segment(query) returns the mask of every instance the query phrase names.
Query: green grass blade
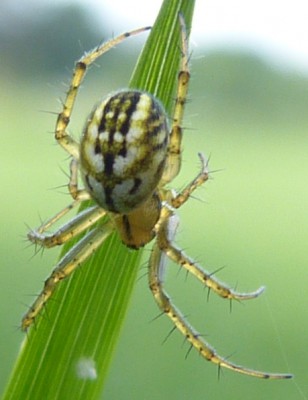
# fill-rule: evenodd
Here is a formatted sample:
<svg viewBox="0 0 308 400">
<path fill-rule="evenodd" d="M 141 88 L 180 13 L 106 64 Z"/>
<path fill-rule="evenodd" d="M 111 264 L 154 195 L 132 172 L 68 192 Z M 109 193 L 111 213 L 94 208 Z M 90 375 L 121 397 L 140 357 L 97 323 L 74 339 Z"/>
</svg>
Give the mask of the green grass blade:
<svg viewBox="0 0 308 400">
<path fill-rule="evenodd" d="M 45 312 L 37 320 L 35 328 L 30 329 L 18 357 L 3 399 L 41 400 L 92 399 L 100 398 L 105 378 L 120 331 L 132 292 L 140 263 L 141 251 L 130 250 L 123 246 L 116 235 L 112 235 L 96 253 L 69 279 L 61 283 L 51 301 L 47 304 Z M 181 11 L 185 18 L 189 31 L 191 22 L 194 4 L 194 0 L 165 0 L 153 29 L 138 62 L 129 86 L 151 92 L 160 99 L 170 114 L 174 101 L 177 72 L 180 58 L 178 14 Z M 64 246 L 62 254 L 66 252 L 72 243 Z"/>
</svg>

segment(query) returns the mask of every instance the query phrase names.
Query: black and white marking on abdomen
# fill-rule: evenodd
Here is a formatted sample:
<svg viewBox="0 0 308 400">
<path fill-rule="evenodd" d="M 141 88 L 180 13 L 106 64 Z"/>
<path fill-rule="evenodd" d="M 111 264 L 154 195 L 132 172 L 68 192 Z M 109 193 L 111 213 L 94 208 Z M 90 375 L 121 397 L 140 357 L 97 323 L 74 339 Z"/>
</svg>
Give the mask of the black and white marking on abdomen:
<svg viewBox="0 0 308 400">
<path fill-rule="evenodd" d="M 121 213 L 127 213 L 142 204 L 153 192 L 161 177 L 166 158 L 168 141 L 168 129 L 166 115 L 161 104 L 152 95 L 138 91 L 123 91 L 110 96 L 99 104 L 92 113 L 83 133 L 81 144 L 81 172 L 87 189 L 100 206 L 110 211 Z"/>
</svg>

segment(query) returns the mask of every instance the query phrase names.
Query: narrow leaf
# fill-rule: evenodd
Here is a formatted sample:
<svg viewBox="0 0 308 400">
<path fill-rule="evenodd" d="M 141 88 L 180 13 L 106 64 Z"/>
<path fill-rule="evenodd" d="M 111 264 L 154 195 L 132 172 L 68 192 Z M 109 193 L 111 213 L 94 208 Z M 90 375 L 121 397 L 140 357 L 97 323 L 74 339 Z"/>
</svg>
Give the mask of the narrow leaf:
<svg viewBox="0 0 308 400">
<path fill-rule="evenodd" d="M 61 283 L 52 298 L 47 304 L 45 310 L 27 334 L 5 393 L 4 400 L 14 399 L 35 400 L 97 399 L 101 394 L 106 375 L 132 293 L 141 258 L 141 251 L 130 250 L 121 243 L 117 234 L 113 234 L 87 262 L 68 279 Z M 194 0 L 165 0 L 145 47 L 139 59 L 129 86 L 147 91 L 158 97 L 170 113 L 174 104 L 175 88 L 180 57 L 178 13 L 183 13 L 189 32 L 194 4 Z M 69 243 L 63 247 L 62 255 L 66 253 L 73 243 Z M 84 203 L 83 208 L 89 205 Z"/>
</svg>

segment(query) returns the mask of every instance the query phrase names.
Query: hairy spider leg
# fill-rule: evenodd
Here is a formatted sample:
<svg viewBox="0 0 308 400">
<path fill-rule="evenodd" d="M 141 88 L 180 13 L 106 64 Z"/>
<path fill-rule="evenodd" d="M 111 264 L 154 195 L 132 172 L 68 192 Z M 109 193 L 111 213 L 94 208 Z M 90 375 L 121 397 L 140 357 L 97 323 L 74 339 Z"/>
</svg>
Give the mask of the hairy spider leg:
<svg viewBox="0 0 308 400">
<path fill-rule="evenodd" d="M 60 227 L 56 232 L 52 233 L 44 233 L 45 229 L 45 226 L 40 226 L 37 230 L 33 230 L 28 233 L 28 238 L 32 243 L 40 245 L 46 248 L 50 248 L 58 245 L 62 245 L 87 229 L 91 227 L 99 220 L 106 215 L 106 211 L 98 206 L 93 206 L 86 209 L 79 213 L 73 218 L 65 224 Z"/>
<path fill-rule="evenodd" d="M 67 252 L 57 264 L 49 277 L 45 281 L 43 290 L 38 296 L 22 320 L 21 329 L 25 331 L 31 326 L 37 316 L 41 311 L 48 300 L 54 292 L 59 282 L 73 273 L 85 260 L 91 256 L 110 234 L 114 229 L 112 221 L 108 221 L 107 223 L 94 229 L 89 232 Z"/>
<path fill-rule="evenodd" d="M 240 300 L 253 298 L 259 296 L 263 290 L 262 288 L 252 293 L 237 293 L 220 283 L 191 260 L 186 257 L 182 252 L 172 245 L 178 224 L 177 216 L 173 214 L 173 210 L 169 206 L 164 206 L 159 223 L 159 228 L 157 231 L 157 240 L 154 244 L 150 258 L 148 276 L 149 286 L 159 307 L 171 320 L 175 326 L 201 355 L 206 359 L 221 367 L 227 368 L 243 374 L 255 377 L 267 379 L 282 379 L 291 378 L 292 374 L 269 373 L 250 369 L 233 363 L 217 354 L 215 350 L 189 323 L 178 309 L 174 306 L 163 285 L 163 278 L 166 261 L 166 255 L 176 263 L 184 267 L 215 292 L 223 298 L 236 299 Z M 177 208 L 184 203 L 195 189 L 208 179 L 203 163 L 202 169 L 198 176 L 175 198 L 182 199 L 177 204 Z"/>
<path fill-rule="evenodd" d="M 91 198 L 90 194 L 84 189 L 80 189 L 78 186 L 78 162 L 77 160 L 73 158 L 70 163 L 70 177 L 68 187 L 69 192 L 73 199 L 78 201 L 81 202 L 85 200 L 90 200 Z"/>
<path fill-rule="evenodd" d="M 161 228 L 159 225 L 157 231 L 159 246 L 167 255 L 171 260 L 180 265 L 193 275 L 209 288 L 222 297 L 231 300 L 246 300 L 256 298 L 265 290 L 263 286 L 252 292 L 244 293 L 237 292 L 231 289 L 226 285 L 222 283 L 210 273 L 206 271 L 191 259 L 184 254 L 180 249 L 170 243 L 166 236 L 159 236 L 158 234 Z M 201 161 L 201 170 L 194 180 L 191 181 L 184 189 L 169 200 L 173 208 L 178 209 L 186 202 L 195 190 L 209 179 L 208 165 L 203 155 L 199 152 L 199 157 Z M 162 210 L 160 220 L 158 224 L 162 224 L 167 220 L 173 216 L 173 210 L 169 207 L 164 207 Z"/>
<path fill-rule="evenodd" d="M 181 153 L 182 131 L 182 122 L 184 113 L 184 109 L 187 96 L 190 74 L 188 64 L 188 39 L 185 22 L 182 14 L 179 14 L 179 18 L 181 35 L 181 59 L 180 70 L 178 74 L 178 81 L 176 97 L 170 134 L 166 164 L 160 186 L 163 186 L 167 183 L 171 182 L 179 173 L 181 166 Z"/>
<path fill-rule="evenodd" d="M 78 189 L 78 181 L 77 183 L 78 169 L 77 162 L 73 159 L 70 165 L 70 178 L 68 186 L 70 193 L 74 199 L 73 203 L 63 209 L 54 216 L 48 220 L 35 230 L 30 231 L 27 236 L 32 243 L 48 248 L 53 247 L 57 245 L 61 245 L 86 230 L 105 215 L 107 212 L 98 206 L 94 206 L 84 210 L 78 214 L 72 219 L 61 227 L 54 233 L 44 233 L 70 211 L 77 206 L 83 201 L 91 198 L 88 192 L 83 189 Z"/>
<path fill-rule="evenodd" d="M 152 28 L 150 27 L 145 27 L 124 33 L 102 44 L 91 51 L 86 53 L 76 64 L 73 75 L 61 113 L 59 113 L 56 125 L 55 137 L 58 142 L 74 159 L 79 160 L 79 143 L 74 140 L 66 131 L 68 125 L 70 121 L 70 118 L 77 94 L 79 88 L 85 76 L 87 69 L 96 59 L 127 38 L 131 36 L 136 35 Z"/>
<path fill-rule="evenodd" d="M 203 339 L 199 332 L 194 329 L 185 318 L 181 312 L 174 306 L 170 298 L 164 288 L 162 276 L 163 274 L 165 253 L 166 249 L 162 250 L 159 246 L 160 238 L 164 241 L 168 240 L 167 238 L 170 234 L 170 224 L 172 217 L 168 218 L 170 219 L 165 220 L 159 233 L 158 232 L 159 241 L 155 243 L 152 251 L 149 266 L 149 285 L 155 299 L 161 311 L 169 317 L 175 326 L 183 335 L 192 346 L 207 360 L 212 362 L 220 367 L 224 367 L 243 374 L 259 378 L 276 379 L 283 379 L 293 377 L 289 374 L 269 373 L 246 368 L 231 362 L 217 354 L 214 348 L 207 342 Z"/>
<path fill-rule="evenodd" d="M 75 201 L 44 223 L 38 229 L 28 232 L 28 239 L 33 243 L 48 248 L 63 244 L 75 237 L 89 228 L 106 215 L 106 211 L 98 206 L 93 206 L 84 210 L 78 214 L 68 222 L 60 227 L 56 232 L 50 234 L 45 232 L 50 228 L 71 210 L 90 197 L 85 190 L 79 190 L 77 184 L 77 163 L 73 160 L 71 163 L 69 187 L 70 192 L 74 192 Z M 58 263 L 51 274 L 45 282 L 43 290 L 39 295 L 23 318 L 21 325 L 22 330 L 27 330 L 53 293 L 58 282 L 69 275 L 86 259 L 96 250 L 109 234 L 112 230 L 110 221 L 107 225 L 90 231 L 83 239 L 72 247 L 69 251 Z"/>
</svg>

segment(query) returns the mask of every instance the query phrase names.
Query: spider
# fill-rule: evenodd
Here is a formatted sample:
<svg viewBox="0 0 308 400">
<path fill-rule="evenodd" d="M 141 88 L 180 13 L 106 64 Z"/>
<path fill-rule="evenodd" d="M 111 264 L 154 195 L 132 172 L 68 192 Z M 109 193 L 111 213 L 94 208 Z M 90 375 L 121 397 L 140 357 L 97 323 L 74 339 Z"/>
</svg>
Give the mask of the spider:
<svg viewBox="0 0 308 400">
<path fill-rule="evenodd" d="M 74 245 L 58 263 L 45 282 L 44 287 L 22 320 L 21 327 L 24 332 L 29 328 L 55 290 L 59 282 L 73 273 L 81 263 L 91 255 L 116 228 L 123 244 L 136 250 L 155 239 L 149 262 L 148 276 L 150 289 L 161 311 L 169 317 L 174 325 L 204 358 L 218 365 L 246 375 L 262 378 L 278 379 L 292 377 L 287 374 L 275 374 L 252 370 L 235 364 L 219 355 L 186 320 L 182 314 L 173 304 L 164 288 L 163 279 L 163 270 L 167 257 L 185 269 L 221 297 L 231 300 L 245 300 L 258 297 L 264 289 L 262 288 L 250 293 L 240 293 L 227 287 L 187 256 L 172 243 L 178 224 L 178 218 L 175 213 L 190 197 L 193 191 L 209 179 L 208 164 L 200 153 L 201 169 L 197 176 L 179 193 L 165 187 L 179 174 L 181 162 L 182 121 L 190 76 L 188 61 L 188 45 L 186 28 L 183 16 L 179 15 L 179 21 L 181 36 L 181 59 L 174 110 L 171 120 L 171 128 L 168 127 L 168 118 L 160 102 L 149 93 L 136 90 L 122 90 L 114 93 L 96 105 L 86 123 L 80 142 L 79 144 L 68 134 L 67 130 L 77 93 L 88 67 L 100 56 L 125 39 L 150 29 L 146 27 L 125 33 L 102 44 L 82 57 L 76 64 L 70 86 L 62 110 L 58 116 L 55 131 L 56 141 L 71 155 L 70 176 L 68 187 L 73 202 L 38 228 L 28 233 L 28 239 L 32 242 L 47 248 L 62 244 L 90 228 L 78 243 Z M 47 233 L 48 229 L 64 216 L 69 211 L 88 199 L 94 200 L 95 205 L 85 209 L 53 233 Z M 79 188 L 77 180 L 80 173 L 85 189 Z"/>
</svg>

